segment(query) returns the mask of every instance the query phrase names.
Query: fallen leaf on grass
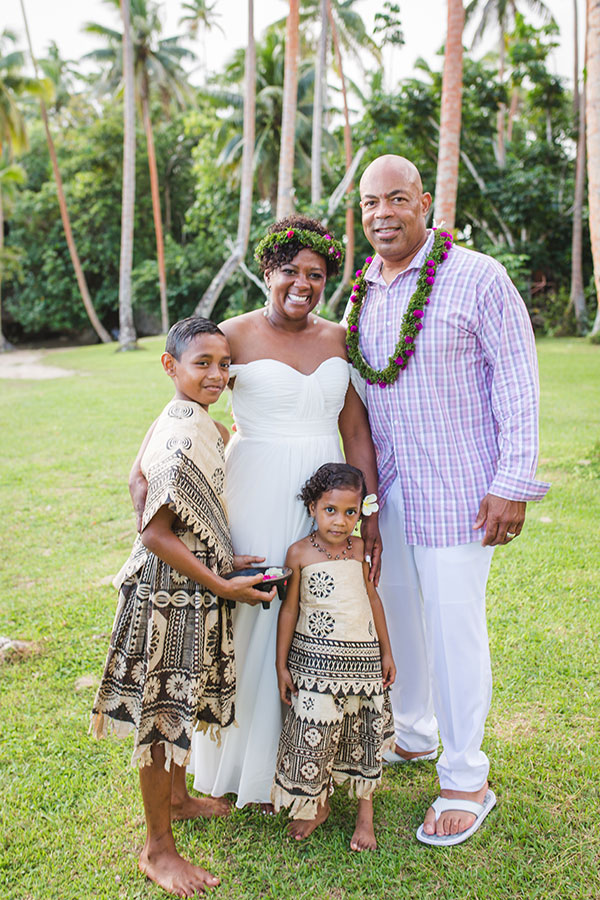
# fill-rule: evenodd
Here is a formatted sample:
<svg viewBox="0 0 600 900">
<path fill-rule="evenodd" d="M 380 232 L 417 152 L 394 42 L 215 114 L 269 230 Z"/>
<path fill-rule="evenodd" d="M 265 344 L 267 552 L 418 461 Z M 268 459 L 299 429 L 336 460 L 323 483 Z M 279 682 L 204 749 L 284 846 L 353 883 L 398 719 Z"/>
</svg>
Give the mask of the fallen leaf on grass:
<svg viewBox="0 0 600 900">
<path fill-rule="evenodd" d="M 552 518 L 546 516 L 542 516 L 539 520 L 540 522 L 545 524 L 552 523 Z"/>
<path fill-rule="evenodd" d="M 35 642 L 18 640 L 14 640 L 4 636 L 0 636 L 0 662 L 2 662 L 24 658 L 38 652 L 39 648 Z"/>
<path fill-rule="evenodd" d="M 88 674 L 79 677 L 75 682 L 75 691 L 78 692 L 85 689 L 96 687 L 98 683 L 98 679 L 96 675 L 92 674 Z"/>
</svg>

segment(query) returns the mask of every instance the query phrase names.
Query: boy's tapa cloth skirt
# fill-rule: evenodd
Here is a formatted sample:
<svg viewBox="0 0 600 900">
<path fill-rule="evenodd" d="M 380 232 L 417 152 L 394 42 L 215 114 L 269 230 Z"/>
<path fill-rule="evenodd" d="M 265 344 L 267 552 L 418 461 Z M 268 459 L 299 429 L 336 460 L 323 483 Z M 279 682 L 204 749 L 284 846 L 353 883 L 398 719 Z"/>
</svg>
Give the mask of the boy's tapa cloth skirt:
<svg viewBox="0 0 600 900">
<path fill-rule="evenodd" d="M 138 536 L 128 561 L 115 580 L 120 592 L 104 674 L 94 703 L 90 730 L 99 738 L 111 730 L 120 735 L 135 732 L 133 759 L 141 765 L 152 763 L 151 749 L 154 744 L 164 745 L 166 769 L 173 763 L 184 767 L 189 762 L 193 729 L 198 728 L 218 739 L 221 728 L 233 724 L 236 681 L 232 627 L 229 610 L 221 599 L 169 566 L 145 548 Z M 223 497 L 223 442 L 213 422 L 197 403 L 172 400 L 159 419 L 141 464 L 149 483 L 144 526 L 164 504 L 178 514 L 173 530 L 191 552 L 213 572 L 231 572 L 233 558 Z"/>
</svg>

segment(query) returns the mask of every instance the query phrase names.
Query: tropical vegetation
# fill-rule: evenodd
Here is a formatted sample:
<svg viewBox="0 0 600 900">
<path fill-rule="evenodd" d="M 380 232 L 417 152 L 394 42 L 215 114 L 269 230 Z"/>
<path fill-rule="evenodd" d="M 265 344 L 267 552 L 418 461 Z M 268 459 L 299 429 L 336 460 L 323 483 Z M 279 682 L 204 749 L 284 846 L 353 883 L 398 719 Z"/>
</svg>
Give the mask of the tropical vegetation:
<svg viewBox="0 0 600 900">
<path fill-rule="evenodd" d="M 327 315 L 338 316 L 355 258 L 361 261 L 367 248 L 357 216 L 356 173 L 378 154 L 397 151 L 417 160 L 427 186 L 435 195 L 435 213 L 463 244 L 496 256 L 508 269 L 524 296 L 537 332 L 580 335 L 600 328 L 597 301 L 600 264 L 597 176 L 598 81 L 575 69 L 572 82 L 554 75 L 550 55 L 558 40 L 557 27 L 544 3 L 521 0 L 452 0 L 448 4 L 448 37 L 435 65 L 418 60 L 414 74 L 391 86 L 385 72 L 389 54 L 402 52 L 401 6 L 386 1 L 371 23 L 362 18 L 359 0 L 302 0 L 289 3 L 289 15 L 255 35 L 251 2 L 243 5 L 249 22 L 247 46 L 233 51 L 219 71 L 207 72 L 202 47 L 222 22 L 219 0 L 192 0 L 181 5 L 181 35 L 165 36 L 157 0 L 105 0 L 114 25 L 86 24 L 99 43 L 83 62 L 63 59 L 54 41 L 38 63 L 38 78 L 27 76 L 25 48 L 14 27 L 0 39 L 0 288 L 2 344 L 61 339 L 94 341 L 101 332 L 89 322 L 95 312 L 105 337 L 121 338 L 122 346 L 135 346 L 136 334 L 158 333 L 179 317 L 198 309 L 217 318 L 257 306 L 264 298 L 249 248 L 275 214 L 292 209 L 317 215 L 346 240 L 349 258 L 342 277 L 328 286 Z M 81 271 L 77 278 L 58 213 L 56 171 L 60 177 Z M 587 0 L 588 73 L 598 69 L 598 1 Z M 128 106 L 123 47 L 125 10 L 129 16 L 134 95 L 140 115 Z M 495 50 L 482 55 L 478 38 L 493 33 Z M 33 100 L 37 92 L 45 103 L 47 129 Z M 45 144 L 51 132 L 56 158 L 55 174 Z M 130 152 L 123 157 L 124 133 L 129 133 Z M 81 281 L 90 300 L 81 302 Z"/>
</svg>

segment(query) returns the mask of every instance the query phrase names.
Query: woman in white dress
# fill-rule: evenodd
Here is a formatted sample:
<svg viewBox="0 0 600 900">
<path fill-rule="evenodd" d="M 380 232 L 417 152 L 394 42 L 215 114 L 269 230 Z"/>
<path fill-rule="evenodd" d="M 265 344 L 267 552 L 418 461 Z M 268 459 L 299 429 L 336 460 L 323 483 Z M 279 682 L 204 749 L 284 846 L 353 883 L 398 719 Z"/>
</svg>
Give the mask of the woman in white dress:
<svg viewBox="0 0 600 900">
<path fill-rule="evenodd" d="M 376 462 L 365 409 L 351 383 L 343 327 L 312 314 L 323 294 L 327 277 L 338 272 L 342 248 L 317 221 L 296 215 L 274 224 L 256 250 L 270 295 L 268 307 L 235 317 L 220 324 L 231 345 L 230 383 L 233 387 L 233 410 L 237 430 L 227 449 L 225 490 L 234 552 L 266 557 L 266 564 L 282 566 L 288 546 L 309 533 L 310 523 L 298 494 L 303 483 L 323 462 L 342 461 L 338 425 L 347 461 L 364 471 L 369 492 L 376 492 Z M 275 668 L 276 627 L 279 605 L 277 598 L 268 610 L 239 604 L 234 613 L 234 640 L 237 674 L 236 720 L 238 725 L 224 734 L 220 747 L 199 733 L 194 736 L 190 772 L 195 773 L 194 788 L 213 797 L 235 792 L 238 807 L 257 802 L 268 808 L 282 718 Z M 365 538 L 374 576 L 378 569 L 381 547 L 376 516 L 369 517 Z"/>
</svg>

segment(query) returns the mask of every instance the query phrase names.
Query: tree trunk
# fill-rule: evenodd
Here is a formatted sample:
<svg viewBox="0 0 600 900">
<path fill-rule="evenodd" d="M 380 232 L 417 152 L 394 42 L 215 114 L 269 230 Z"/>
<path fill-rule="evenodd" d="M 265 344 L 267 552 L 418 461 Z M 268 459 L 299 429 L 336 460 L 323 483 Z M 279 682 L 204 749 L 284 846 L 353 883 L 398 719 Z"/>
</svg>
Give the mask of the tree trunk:
<svg viewBox="0 0 600 900">
<path fill-rule="evenodd" d="M 131 289 L 131 277 L 133 253 L 135 191 L 135 95 L 133 49 L 131 40 L 129 0 L 120 0 L 123 28 L 123 63 L 124 97 L 123 123 L 124 127 L 122 194 L 121 237 L 119 283 L 119 341 L 121 350 L 136 349 L 136 334 L 133 319 Z"/>
<path fill-rule="evenodd" d="M 512 91 L 508 119 L 506 137 L 509 143 L 512 139 L 513 127 L 519 104 L 519 91 L 517 86 L 515 86 Z"/>
<path fill-rule="evenodd" d="M 322 161 L 322 135 L 325 79 L 327 64 L 327 6 L 328 0 L 320 0 L 320 33 L 315 70 L 313 110 L 312 134 L 311 169 L 311 205 L 316 206 L 320 203 L 322 194 L 322 179 L 321 175 Z"/>
<path fill-rule="evenodd" d="M 166 334 L 169 328 L 164 250 L 164 243 L 160 202 L 159 184 L 152 126 L 149 104 L 149 85 L 147 76 L 144 72 L 141 94 L 141 100 L 142 116 L 146 139 L 152 203 L 157 255 L 161 316 L 161 331 Z"/>
<path fill-rule="evenodd" d="M 579 103 L 584 101 L 578 89 L 579 75 L 578 50 L 578 0 L 573 0 L 573 25 L 574 31 L 573 62 L 573 82 L 574 86 L 573 93 L 573 118 L 576 123 L 579 119 Z"/>
<path fill-rule="evenodd" d="M 346 172 L 350 167 L 353 159 L 352 144 L 352 136 L 350 124 L 346 85 L 337 28 L 331 6 L 331 0 L 327 0 L 327 10 L 329 25 L 331 30 L 335 56 L 342 88 L 344 123 L 344 141 Z M 344 265 L 342 279 L 326 308 L 333 313 L 336 309 L 343 294 L 353 277 L 354 271 L 354 209 L 350 198 L 346 206 L 345 232 L 346 238 Z M 353 192 L 354 185 L 352 180 L 347 186 L 347 196 Z"/>
<path fill-rule="evenodd" d="M 48 118 L 45 103 L 40 97 L 40 109 L 43 122 L 56 185 L 59 207 L 66 240 L 81 296 L 86 312 L 95 331 L 102 342 L 111 343 L 111 336 L 102 325 L 95 311 L 89 292 L 86 281 L 76 248 L 72 232 L 64 191 L 62 180 L 58 166 L 57 158 L 53 141 L 50 131 Z M 20 0 L 29 50 L 36 77 L 39 77 L 38 72 L 37 61 L 34 55 L 24 3 L 24 0 Z"/>
<path fill-rule="evenodd" d="M 242 168 L 237 236 L 233 251 L 214 278 L 194 311 L 195 315 L 209 317 L 222 290 L 231 275 L 244 259 L 247 249 L 249 238 L 252 214 L 253 178 L 254 172 L 255 114 L 256 74 L 256 57 L 254 35 L 254 0 L 248 0 L 248 28 L 247 47 L 245 57 L 245 77 Z"/>
<path fill-rule="evenodd" d="M 505 137 L 505 119 L 506 107 L 504 103 L 500 103 L 497 112 L 497 161 L 499 169 L 504 169 L 506 162 Z M 500 29 L 499 54 L 499 80 L 501 85 L 504 85 L 505 57 L 505 36 L 503 27 L 501 24 Z"/>
<path fill-rule="evenodd" d="M 587 74 L 585 92 L 586 100 L 588 193 L 590 233 L 594 272 L 594 279 L 598 304 L 598 309 L 591 335 L 600 334 L 600 0 L 587 0 L 586 57 L 586 68 Z"/>
<path fill-rule="evenodd" d="M 438 222 L 443 220 L 448 231 L 455 228 L 456 199 L 457 195 L 460 145 L 462 91 L 462 62 L 463 52 L 462 39 L 465 14 L 462 0 L 448 0 L 448 21 L 443 73 L 441 105 L 440 132 L 435 197 L 435 217 Z"/>
<path fill-rule="evenodd" d="M 278 190 L 276 216 L 277 219 L 290 215 L 294 210 L 293 191 L 293 181 L 295 138 L 295 127 L 297 98 L 299 39 L 299 0 L 290 0 L 286 27 L 282 123 L 278 178 Z"/>
<path fill-rule="evenodd" d="M 583 280 L 582 257 L 582 216 L 585 182 L 585 87 L 582 98 L 580 97 L 577 82 L 574 87 L 574 93 L 578 95 L 575 107 L 579 111 L 578 122 L 578 133 L 572 227 L 572 242 L 571 285 L 569 307 L 573 304 L 578 334 L 584 334 L 587 328 L 587 319 Z"/>
<path fill-rule="evenodd" d="M 5 352 L 10 350 L 13 347 L 4 335 L 2 328 L 2 280 L 1 257 L 4 246 L 4 215 L 3 206 L 2 189 L 0 186 L 0 352 Z"/>
</svg>

